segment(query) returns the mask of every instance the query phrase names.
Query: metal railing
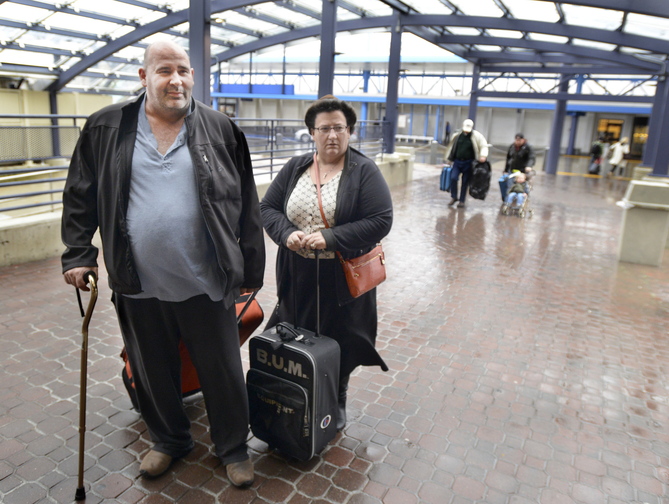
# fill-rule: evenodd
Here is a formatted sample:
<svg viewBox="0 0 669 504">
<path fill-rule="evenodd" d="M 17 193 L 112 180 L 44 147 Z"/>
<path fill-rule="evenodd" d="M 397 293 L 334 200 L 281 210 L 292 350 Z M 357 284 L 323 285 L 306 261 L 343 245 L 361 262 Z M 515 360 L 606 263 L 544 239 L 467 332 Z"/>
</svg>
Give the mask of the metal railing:
<svg viewBox="0 0 669 504">
<path fill-rule="evenodd" d="M 80 133 L 80 126 L 76 123 L 88 117 L 80 115 L 30 115 L 0 114 L 0 120 L 15 121 L 23 124 L 0 126 L 0 217 L 21 216 L 57 210 L 62 203 L 62 194 L 70 159 Z M 257 119 L 233 118 L 246 135 L 252 160 L 254 173 L 257 183 L 272 181 L 274 176 L 291 157 L 313 151 L 314 147 L 311 137 L 302 120 L 278 119 Z M 350 141 L 350 145 L 372 158 L 383 151 L 382 131 L 383 125 L 380 121 L 359 121 Z M 49 119 L 53 125 L 27 125 L 23 123 L 37 119 Z M 64 121 L 73 121 L 73 124 L 60 124 Z"/>
</svg>

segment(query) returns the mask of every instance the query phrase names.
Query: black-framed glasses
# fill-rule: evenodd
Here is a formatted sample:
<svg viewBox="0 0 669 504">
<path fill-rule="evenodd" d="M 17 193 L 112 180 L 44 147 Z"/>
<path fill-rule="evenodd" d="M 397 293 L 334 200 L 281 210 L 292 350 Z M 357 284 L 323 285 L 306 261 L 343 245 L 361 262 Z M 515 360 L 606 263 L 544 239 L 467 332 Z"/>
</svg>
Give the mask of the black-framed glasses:
<svg viewBox="0 0 669 504">
<path fill-rule="evenodd" d="M 327 127 L 327 126 L 316 128 L 313 129 L 323 135 L 327 135 L 331 132 L 329 131 L 333 131 L 337 134 L 341 134 L 345 131 L 347 130 L 348 126 L 338 125 L 335 126 L 331 126 Z"/>
</svg>

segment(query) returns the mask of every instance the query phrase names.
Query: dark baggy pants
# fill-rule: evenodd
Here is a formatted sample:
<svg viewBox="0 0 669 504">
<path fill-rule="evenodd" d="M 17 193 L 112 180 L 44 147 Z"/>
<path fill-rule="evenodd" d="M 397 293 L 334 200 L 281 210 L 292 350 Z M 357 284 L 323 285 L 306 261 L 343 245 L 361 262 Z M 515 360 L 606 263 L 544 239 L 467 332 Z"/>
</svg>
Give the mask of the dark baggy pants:
<svg viewBox="0 0 669 504">
<path fill-rule="evenodd" d="M 454 160 L 452 164 L 450 190 L 452 199 L 459 199 L 460 202 L 464 203 L 466 198 L 467 191 L 469 184 L 472 172 L 473 161 L 471 160 L 466 161 L 460 160 Z M 462 175 L 462 183 L 459 198 L 458 197 L 458 180 L 461 173 Z"/>
<path fill-rule="evenodd" d="M 249 423 L 248 402 L 240 352 L 234 304 L 227 310 L 222 301 L 214 302 L 206 295 L 197 296 L 182 302 L 165 302 L 154 299 L 133 299 L 115 293 L 113 298 L 134 378 L 140 410 L 155 445 L 153 449 L 174 457 L 184 457 L 194 446 L 190 433 L 190 422 L 183 408 L 181 389 L 181 362 L 178 349 L 179 340 L 183 341 L 189 352 L 199 377 L 210 425 L 210 434 L 218 457 L 226 464 L 246 460 L 248 456 L 246 443 Z"/>
</svg>

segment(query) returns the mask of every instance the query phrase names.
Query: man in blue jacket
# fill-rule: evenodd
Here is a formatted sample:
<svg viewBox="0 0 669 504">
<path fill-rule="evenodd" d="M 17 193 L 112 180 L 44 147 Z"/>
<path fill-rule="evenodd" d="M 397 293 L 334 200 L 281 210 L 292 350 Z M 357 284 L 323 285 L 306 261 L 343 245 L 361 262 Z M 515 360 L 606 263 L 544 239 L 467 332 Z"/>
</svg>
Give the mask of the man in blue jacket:
<svg viewBox="0 0 669 504">
<path fill-rule="evenodd" d="M 97 248 L 90 243 L 99 228 L 109 282 L 134 378 L 140 410 L 154 445 L 141 462 L 140 473 L 149 478 L 162 475 L 176 458 L 185 456 L 194 448 L 189 422 L 181 402 L 179 340 L 184 341 L 198 374 L 209 418 L 211 438 L 231 482 L 238 487 L 249 486 L 255 478 L 246 443 L 249 422 L 248 403 L 240 354 L 234 300 L 241 293 L 256 291 L 262 286 L 265 260 L 264 240 L 249 151 L 243 133 L 228 118 L 191 98 L 194 76 L 187 53 L 173 42 L 157 42 L 146 48 L 144 64 L 138 74 L 146 92 L 133 101 L 112 105 L 97 112 L 88 119 L 74 152 L 63 197 L 62 239 L 66 247 L 62 260 L 65 282 L 87 291 L 83 274 L 90 269 L 97 273 Z"/>
</svg>

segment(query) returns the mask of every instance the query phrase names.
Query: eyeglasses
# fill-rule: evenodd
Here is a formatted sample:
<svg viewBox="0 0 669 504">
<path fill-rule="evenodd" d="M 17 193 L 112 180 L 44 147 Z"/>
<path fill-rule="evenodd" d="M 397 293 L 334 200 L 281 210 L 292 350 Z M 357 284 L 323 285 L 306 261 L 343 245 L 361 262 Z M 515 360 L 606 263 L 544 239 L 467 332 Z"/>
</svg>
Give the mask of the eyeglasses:
<svg viewBox="0 0 669 504">
<path fill-rule="evenodd" d="M 348 126 L 338 125 L 335 126 L 315 128 L 313 129 L 323 135 L 328 135 L 332 129 L 336 134 L 341 134 L 345 131 L 347 130 Z"/>
</svg>

